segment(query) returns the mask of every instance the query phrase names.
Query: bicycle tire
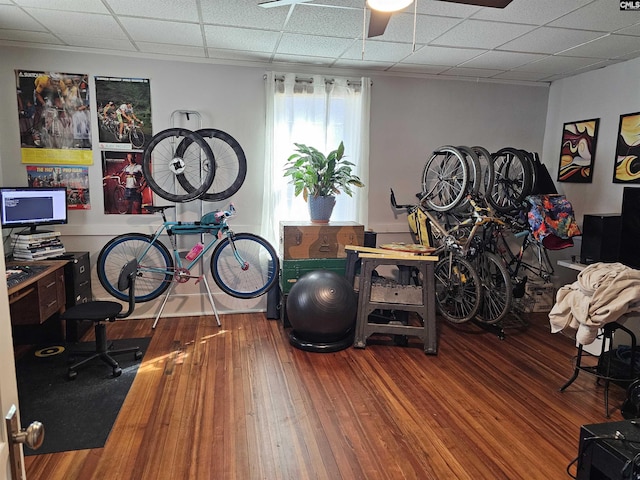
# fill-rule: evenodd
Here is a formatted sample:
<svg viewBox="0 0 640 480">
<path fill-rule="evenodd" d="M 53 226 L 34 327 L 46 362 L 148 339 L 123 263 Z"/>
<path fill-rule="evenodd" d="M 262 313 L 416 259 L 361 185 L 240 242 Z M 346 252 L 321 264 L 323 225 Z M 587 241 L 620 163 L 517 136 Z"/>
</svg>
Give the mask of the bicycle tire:
<svg viewBox="0 0 640 480">
<path fill-rule="evenodd" d="M 436 297 L 436 307 L 439 313 L 443 318 L 451 323 L 458 324 L 468 322 L 476 316 L 481 306 L 482 298 L 481 281 L 473 265 L 468 260 L 456 255 L 450 254 L 437 262 L 434 269 Z"/>
<path fill-rule="evenodd" d="M 137 126 L 132 126 L 134 127 L 130 127 L 129 135 L 129 139 L 133 147 L 139 149 L 144 146 L 145 136 L 143 131 Z"/>
<path fill-rule="evenodd" d="M 491 194 L 486 197 L 488 202 L 497 210 L 501 212 L 507 212 L 519 209 L 526 196 L 530 194 L 533 180 L 533 175 L 531 169 L 531 165 L 525 156 L 517 149 L 506 147 L 493 154 L 492 158 L 495 174 L 495 181 Z"/>
<path fill-rule="evenodd" d="M 109 294 L 120 300 L 128 301 L 128 292 L 122 292 L 117 288 L 118 280 L 122 266 L 133 258 L 137 258 L 139 263 L 135 284 L 135 302 L 147 302 L 155 299 L 167 290 L 173 278 L 172 274 L 174 267 L 173 258 L 165 245 L 158 241 L 154 242 L 152 236 L 139 233 L 131 233 L 117 236 L 108 242 L 99 253 L 97 263 L 97 270 L 99 281 Z M 143 253 L 148 247 L 149 251 L 142 257 Z"/>
<path fill-rule="evenodd" d="M 128 202 L 126 200 L 125 195 L 125 191 L 124 187 L 119 186 L 114 189 L 113 194 L 113 198 L 117 212 L 120 214 L 123 214 L 127 213 L 128 206 Z"/>
<path fill-rule="evenodd" d="M 495 324 L 502 320 L 511 310 L 513 299 L 513 286 L 509 272 L 500 258 L 492 252 L 484 252 L 478 256 L 476 264 L 478 273 L 482 284 L 482 305 L 476 317 L 476 319 L 486 324 Z"/>
<path fill-rule="evenodd" d="M 480 193 L 482 198 L 486 198 L 487 194 L 492 191 L 495 179 L 495 173 L 491 153 L 483 147 L 479 146 L 473 146 L 472 149 L 477 155 L 481 165 L 482 175 L 481 174 L 482 179 Z"/>
<path fill-rule="evenodd" d="M 213 278 L 215 282 L 222 291 L 234 297 L 245 299 L 254 298 L 264 294 L 276 284 L 278 277 L 279 263 L 276 251 L 270 243 L 261 237 L 250 233 L 237 233 L 220 241 L 216 246 L 212 255 L 210 265 Z M 236 256 L 236 252 L 246 264 L 245 268 L 241 267 Z"/>
<path fill-rule="evenodd" d="M 245 152 L 235 138 L 223 131 L 215 129 L 200 129 L 195 132 L 203 137 L 209 145 L 215 158 L 215 174 L 213 182 L 207 192 L 198 198 L 207 201 L 220 201 L 229 198 L 237 192 L 245 181 L 247 170 L 247 162 Z M 179 177 L 182 186 L 187 192 L 194 188 L 184 177 Z M 190 142 L 189 138 L 185 139 L 182 144 L 178 146 L 178 152 L 187 147 Z"/>
<path fill-rule="evenodd" d="M 158 195 L 167 200 L 179 203 L 186 202 L 197 198 L 209 189 L 213 181 L 215 170 L 215 163 L 213 154 L 208 144 L 199 134 L 183 128 L 170 128 L 160 132 L 153 137 L 144 152 L 143 172 L 149 186 Z M 189 145 L 179 153 L 176 148 L 187 138 L 190 139 Z M 181 185 L 185 181 L 194 188 L 190 191 L 185 190 Z"/>
<path fill-rule="evenodd" d="M 437 211 L 447 211 L 456 207 L 462 200 L 467 191 L 469 177 L 467 163 L 464 156 L 457 148 L 450 146 L 442 146 L 433 152 L 430 158 L 425 165 L 422 174 L 422 196 L 426 205 L 431 209 Z"/>
<path fill-rule="evenodd" d="M 470 214 L 472 210 L 471 204 L 469 200 L 469 194 L 474 198 L 477 198 L 481 188 L 482 178 L 482 170 L 479 158 L 475 152 L 470 147 L 464 146 L 458 146 L 456 147 L 463 155 L 467 162 L 469 178 L 465 194 L 461 200 L 455 208 L 455 211 L 460 213 Z"/>
</svg>

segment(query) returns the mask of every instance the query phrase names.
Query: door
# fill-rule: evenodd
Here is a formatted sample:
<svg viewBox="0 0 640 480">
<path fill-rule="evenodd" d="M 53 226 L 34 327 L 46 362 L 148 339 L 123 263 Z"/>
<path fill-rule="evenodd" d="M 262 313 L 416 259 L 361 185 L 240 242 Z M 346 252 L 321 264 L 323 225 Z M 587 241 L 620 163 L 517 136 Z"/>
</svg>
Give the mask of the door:
<svg viewBox="0 0 640 480">
<path fill-rule="evenodd" d="M 12 334 L 6 281 L 0 281 L 0 365 L 7 367 L 0 368 L 0 404 L 3 420 L 0 427 L 0 480 L 16 480 L 24 478 L 23 456 L 21 444 L 17 449 L 20 459 L 20 476 L 14 478 L 11 473 L 11 467 L 10 450 L 13 446 L 8 440 L 9 436 L 4 419 L 14 406 L 16 407 L 19 421 L 19 410 Z M 0 241 L 0 272 L 5 271 L 4 248 Z"/>
</svg>

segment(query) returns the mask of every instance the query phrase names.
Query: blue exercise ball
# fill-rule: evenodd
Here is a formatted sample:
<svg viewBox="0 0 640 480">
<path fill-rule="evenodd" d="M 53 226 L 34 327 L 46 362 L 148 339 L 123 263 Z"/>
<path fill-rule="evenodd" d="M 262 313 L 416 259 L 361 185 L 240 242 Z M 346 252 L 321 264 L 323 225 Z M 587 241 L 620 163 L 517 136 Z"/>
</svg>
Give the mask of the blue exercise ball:
<svg viewBox="0 0 640 480">
<path fill-rule="evenodd" d="M 332 271 L 324 270 L 317 270 L 305 274 L 298 279 L 291 289 L 286 302 L 287 315 L 293 330 L 290 336 L 291 343 L 300 348 L 312 351 L 334 351 L 345 348 L 352 344 L 357 308 L 357 297 L 352 286 L 345 278 Z"/>
</svg>

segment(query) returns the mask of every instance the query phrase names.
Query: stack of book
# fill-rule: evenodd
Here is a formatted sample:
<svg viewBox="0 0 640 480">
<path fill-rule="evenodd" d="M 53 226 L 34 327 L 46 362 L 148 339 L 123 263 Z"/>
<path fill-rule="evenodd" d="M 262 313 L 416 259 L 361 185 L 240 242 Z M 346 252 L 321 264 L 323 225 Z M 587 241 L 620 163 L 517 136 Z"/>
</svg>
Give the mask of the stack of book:
<svg viewBox="0 0 640 480">
<path fill-rule="evenodd" d="M 65 253 L 65 248 L 60 239 L 60 232 L 39 232 L 30 234 L 11 234 L 11 240 L 13 247 L 13 258 L 16 260 L 41 260 L 59 256 Z"/>
</svg>

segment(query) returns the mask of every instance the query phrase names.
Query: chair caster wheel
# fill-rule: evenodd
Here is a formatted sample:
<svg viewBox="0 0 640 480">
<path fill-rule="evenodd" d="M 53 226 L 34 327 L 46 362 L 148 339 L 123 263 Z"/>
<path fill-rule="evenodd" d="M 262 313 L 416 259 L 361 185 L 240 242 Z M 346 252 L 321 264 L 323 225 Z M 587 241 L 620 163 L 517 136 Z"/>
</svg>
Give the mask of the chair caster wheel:
<svg viewBox="0 0 640 480">
<path fill-rule="evenodd" d="M 143 357 L 143 353 L 139 350 L 135 352 L 134 357 L 137 360 L 141 359 Z"/>
<path fill-rule="evenodd" d="M 71 380 L 75 380 L 77 376 L 77 372 L 75 371 L 69 371 L 67 375 L 68 379 Z"/>
<path fill-rule="evenodd" d="M 116 367 L 114 368 L 113 369 L 113 377 L 119 377 L 122 373 L 122 369 L 120 367 Z"/>
</svg>

